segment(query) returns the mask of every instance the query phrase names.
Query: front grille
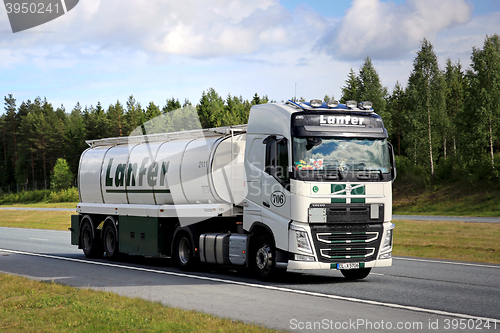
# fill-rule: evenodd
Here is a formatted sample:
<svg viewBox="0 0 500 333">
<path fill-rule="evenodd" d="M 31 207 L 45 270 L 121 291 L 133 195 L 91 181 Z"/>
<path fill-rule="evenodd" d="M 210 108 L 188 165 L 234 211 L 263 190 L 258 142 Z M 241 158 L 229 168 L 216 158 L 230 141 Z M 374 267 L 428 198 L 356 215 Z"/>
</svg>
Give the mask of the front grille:
<svg viewBox="0 0 500 333">
<path fill-rule="evenodd" d="M 318 260 L 322 262 L 332 263 L 347 262 L 365 262 L 375 260 L 379 249 L 383 232 L 383 225 L 378 223 L 370 224 L 340 224 L 325 223 L 321 224 L 310 224 L 314 246 L 318 255 Z"/>
<path fill-rule="evenodd" d="M 375 251 L 375 248 L 344 248 L 322 249 L 320 251 L 321 255 L 326 258 L 333 259 L 347 259 L 354 258 L 358 259 L 361 258 L 365 258 L 373 255 Z"/>
<path fill-rule="evenodd" d="M 319 233 L 316 235 L 318 240 L 321 242 L 329 244 L 339 244 L 360 243 L 366 243 L 374 241 L 378 238 L 378 232 L 363 232 L 353 233 L 348 232 L 344 233 Z"/>
</svg>

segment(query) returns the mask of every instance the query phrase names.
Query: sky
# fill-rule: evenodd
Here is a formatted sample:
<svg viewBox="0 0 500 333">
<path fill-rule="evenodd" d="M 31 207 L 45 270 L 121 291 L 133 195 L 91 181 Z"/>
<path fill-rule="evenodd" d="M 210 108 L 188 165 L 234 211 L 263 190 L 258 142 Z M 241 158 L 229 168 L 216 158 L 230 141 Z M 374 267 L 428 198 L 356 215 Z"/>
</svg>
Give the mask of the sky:
<svg viewBox="0 0 500 333">
<path fill-rule="evenodd" d="M 162 107 L 168 98 L 188 99 L 194 104 L 198 103 L 203 91 L 213 87 L 224 99 L 229 94 L 251 99 L 255 93 L 268 96 L 271 100 L 280 101 L 297 96 L 308 100 L 328 95 L 338 99 L 351 68 L 357 73 L 367 55 L 371 58 L 384 86 L 391 92 L 397 82 L 405 86 L 417 51 L 424 37 L 432 43 L 442 68 L 448 58 L 468 69 L 473 46 L 481 49 L 486 35 L 500 33 L 500 0 L 355 0 L 351 1 L 327 0 L 81 0 L 74 8 L 59 18 L 29 30 L 12 33 L 6 9 L 0 6 L 0 97 L 12 94 L 18 103 L 38 97 L 45 98 L 56 107 L 63 105 L 68 113 L 78 102 L 83 106 L 96 105 L 98 101 L 105 107 L 119 100 L 123 105 L 131 94 L 145 107 L 151 101 Z"/>
</svg>

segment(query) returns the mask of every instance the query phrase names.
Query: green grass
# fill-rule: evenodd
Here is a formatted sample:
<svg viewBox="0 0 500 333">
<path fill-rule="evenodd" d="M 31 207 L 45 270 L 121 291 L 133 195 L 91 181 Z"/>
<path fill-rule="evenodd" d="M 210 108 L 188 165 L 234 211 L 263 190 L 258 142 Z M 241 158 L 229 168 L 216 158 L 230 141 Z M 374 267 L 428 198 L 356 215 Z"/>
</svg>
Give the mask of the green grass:
<svg viewBox="0 0 500 333">
<path fill-rule="evenodd" d="M 427 187 L 412 183 L 405 183 L 399 184 L 395 181 L 393 193 L 393 214 L 408 215 L 431 215 L 454 216 L 467 216 L 500 217 L 500 190 L 493 184 L 482 186 L 466 183 L 459 183 L 439 185 L 432 185 Z"/>
<path fill-rule="evenodd" d="M 393 222 L 397 225 L 394 231 L 394 244 L 393 255 L 430 258 L 490 263 L 500 264 L 500 224 L 494 223 L 472 223 L 440 221 L 417 221 L 400 220 Z"/>
<path fill-rule="evenodd" d="M 227 319 L 223 319 L 193 311 L 187 311 L 164 306 L 158 303 L 124 297 L 108 292 L 100 292 L 87 289 L 78 289 L 58 284 L 33 281 L 22 277 L 0 274 L 0 331 L 5 332 L 134 332 L 277 332 L 272 330 Z"/>
<path fill-rule="evenodd" d="M 47 202 L 48 203 L 71 202 L 78 201 L 78 189 L 73 187 L 66 190 L 39 190 L 23 191 L 16 193 L 4 194 L 0 195 L 0 205 L 6 204 L 29 203 Z"/>
<path fill-rule="evenodd" d="M 37 229 L 66 230 L 69 228 L 71 223 L 71 215 L 76 214 L 76 212 L 66 211 L 53 211 L 9 210 L 0 210 L 0 227 L 32 228 Z"/>
<path fill-rule="evenodd" d="M 38 208 L 67 208 L 76 209 L 77 204 L 76 200 L 75 202 L 67 202 L 49 203 L 45 202 L 29 203 L 4 204 L 0 205 L 0 208 L 12 208 L 17 207 Z"/>
</svg>

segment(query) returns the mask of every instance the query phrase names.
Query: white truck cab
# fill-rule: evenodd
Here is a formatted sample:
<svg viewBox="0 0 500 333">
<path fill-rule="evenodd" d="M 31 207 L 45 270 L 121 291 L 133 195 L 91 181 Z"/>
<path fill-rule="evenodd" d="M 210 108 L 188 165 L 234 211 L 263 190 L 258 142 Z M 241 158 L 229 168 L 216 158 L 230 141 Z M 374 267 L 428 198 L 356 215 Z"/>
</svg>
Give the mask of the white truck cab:
<svg viewBox="0 0 500 333">
<path fill-rule="evenodd" d="M 244 202 L 243 228 L 251 232 L 252 228 L 262 226 L 272 233 L 276 250 L 276 267 L 294 269 L 340 269 L 346 277 L 361 278 L 367 275 L 372 267 L 390 266 L 392 262 L 392 183 L 396 175 L 393 155 L 381 117 L 374 113 L 369 103 L 359 104 L 351 101 L 347 106 L 335 102 L 325 103 L 314 99 L 309 103 L 266 104 L 254 106 L 251 111 L 247 130 L 245 167 L 248 187 L 248 193 Z"/>
</svg>

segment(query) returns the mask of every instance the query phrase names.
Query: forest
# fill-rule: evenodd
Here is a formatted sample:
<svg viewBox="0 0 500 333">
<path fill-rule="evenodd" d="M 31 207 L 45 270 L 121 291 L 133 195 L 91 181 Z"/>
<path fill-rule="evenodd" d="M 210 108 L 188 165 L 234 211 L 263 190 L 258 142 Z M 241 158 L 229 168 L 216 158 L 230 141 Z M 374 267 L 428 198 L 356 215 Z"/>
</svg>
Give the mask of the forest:
<svg viewBox="0 0 500 333">
<path fill-rule="evenodd" d="M 413 61 L 413 68 L 405 84 L 396 83 L 391 92 L 383 85 L 370 57 L 364 59 L 358 71 L 351 69 L 341 90 L 340 102 L 351 100 L 372 102 L 375 112 L 381 116 L 389 134 L 389 140 L 395 148 L 399 176 L 409 176 L 429 183 L 443 181 L 465 181 L 497 184 L 500 173 L 500 37 L 496 34 L 485 37 L 482 47 L 472 47 L 470 67 L 465 69 L 460 62 L 445 61 L 445 67 L 441 69 L 432 44 L 424 38 Z M 85 141 L 102 138 L 127 136 L 148 121 L 182 107 L 190 106 L 198 114 L 202 128 L 242 124 L 247 122 L 250 109 L 255 104 L 272 102 L 268 97 L 255 94 L 251 100 L 229 95 L 224 99 L 213 87 L 203 91 L 199 101 L 194 105 L 187 99 L 182 103 L 175 97 L 167 98 L 164 106 L 159 106 L 152 102 L 144 106 L 131 95 L 124 105 L 119 101 L 106 107 L 99 102 L 94 106 L 82 106 L 78 103 L 69 111 L 63 106 L 55 107 L 45 98 L 38 97 L 33 100 L 17 101 L 11 93 L 4 97 L 4 112 L 0 118 L 0 193 L 25 189 L 42 189 L 50 187 L 50 176 L 57 159 L 65 158 L 72 173 L 76 177 L 80 155 L 88 146 Z M 335 97 L 325 95 L 325 101 Z"/>
</svg>

